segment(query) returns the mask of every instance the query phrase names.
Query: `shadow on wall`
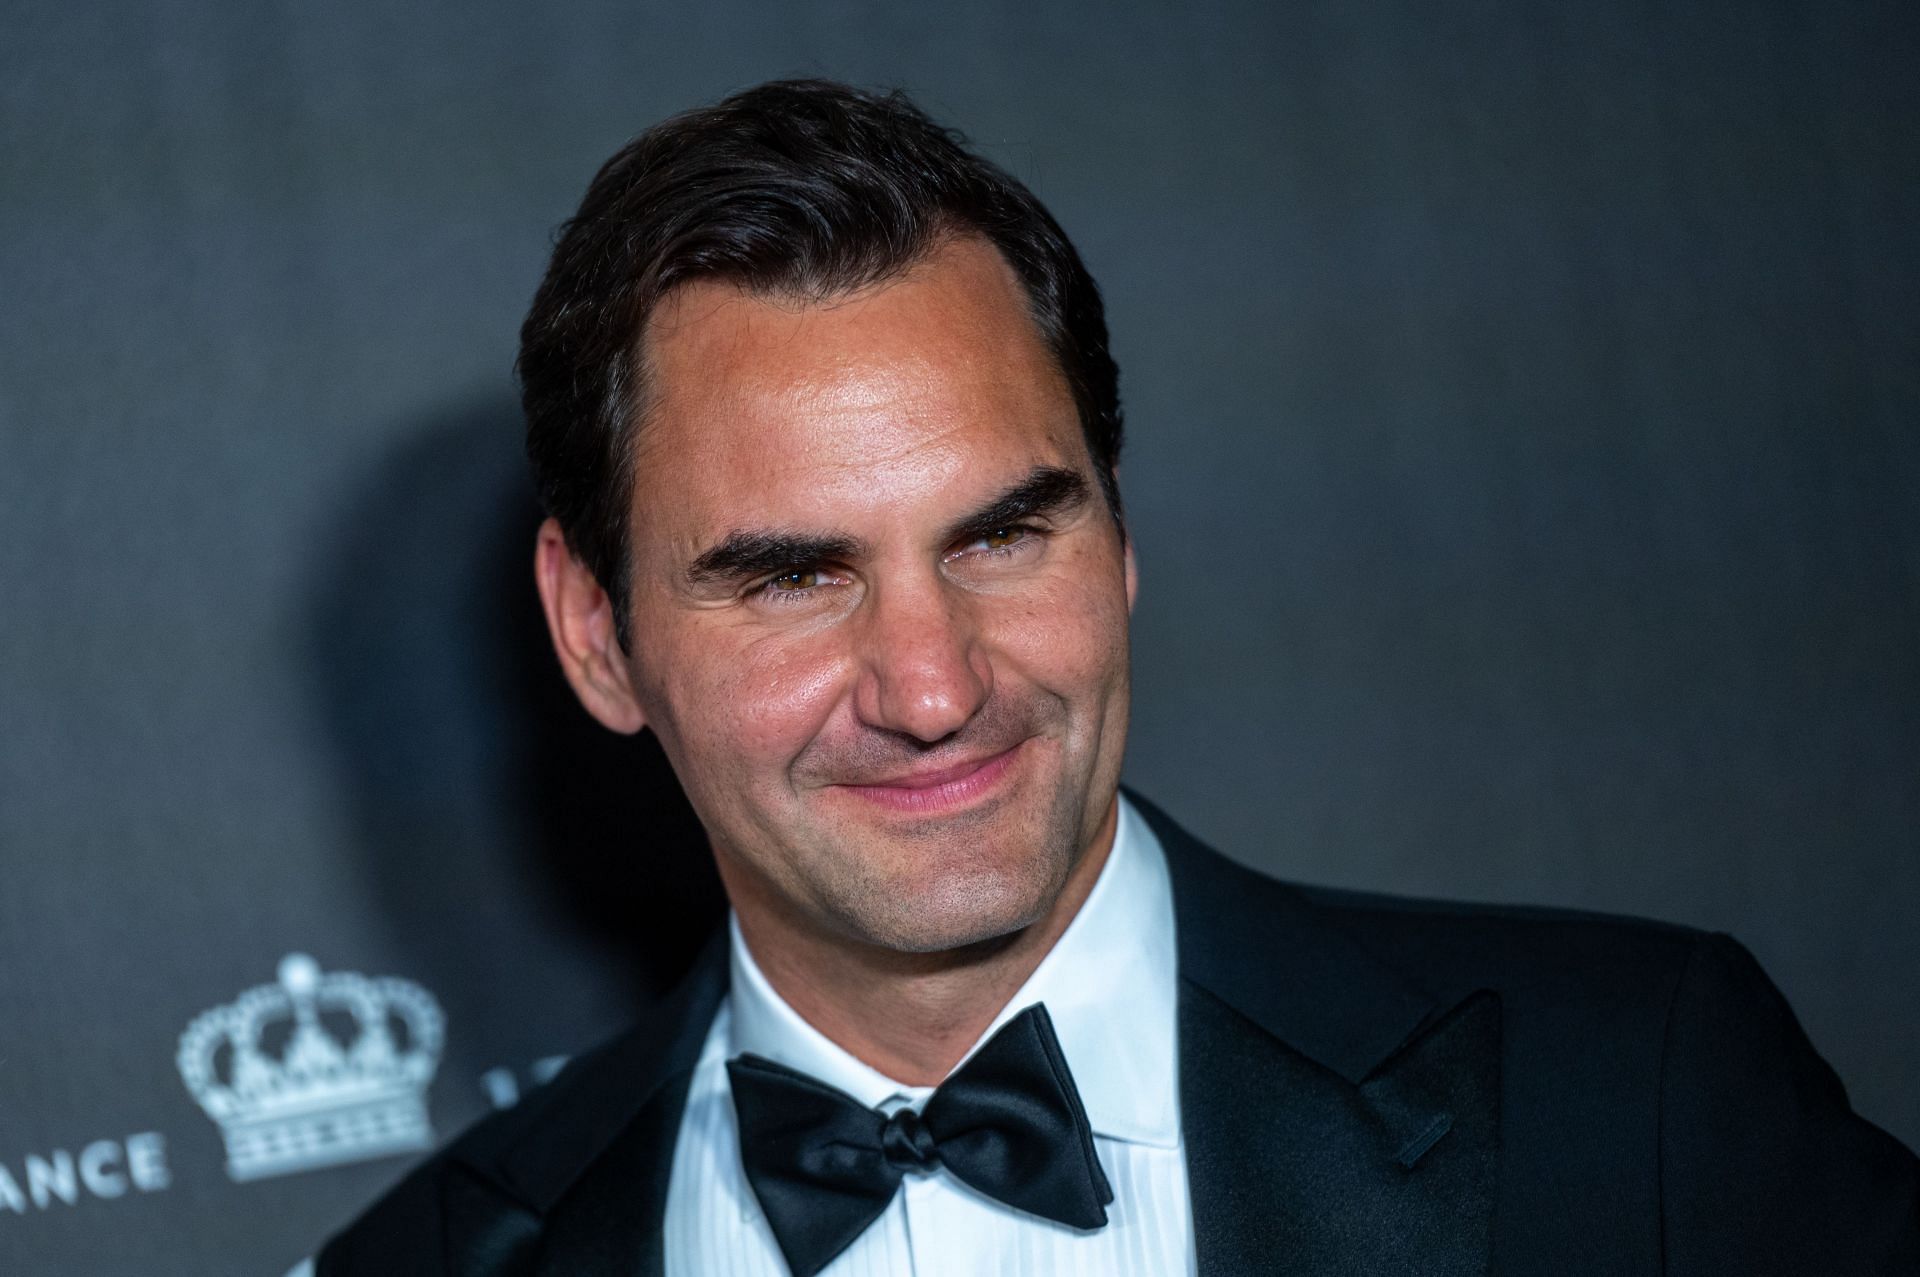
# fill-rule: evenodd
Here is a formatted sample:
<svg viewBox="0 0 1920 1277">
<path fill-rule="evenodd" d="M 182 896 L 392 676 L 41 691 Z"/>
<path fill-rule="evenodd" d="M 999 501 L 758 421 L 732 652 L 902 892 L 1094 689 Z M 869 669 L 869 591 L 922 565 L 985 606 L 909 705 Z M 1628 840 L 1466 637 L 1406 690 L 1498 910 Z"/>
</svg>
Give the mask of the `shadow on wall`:
<svg viewBox="0 0 1920 1277">
<path fill-rule="evenodd" d="M 658 995 L 680 975 L 723 905 L 698 824 L 650 732 L 630 739 L 606 731 L 577 706 L 551 652 L 531 577 L 533 533 L 539 518 L 522 452 L 518 405 L 503 399 L 453 412 L 412 432 L 360 493 L 330 544 L 307 628 L 324 720 L 339 760 L 367 908 L 387 934 L 358 923 L 348 934 L 372 933 L 470 1025 L 476 1068 L 520 1050 L 528 1057 L 577 1048 Z"/>
</svg>

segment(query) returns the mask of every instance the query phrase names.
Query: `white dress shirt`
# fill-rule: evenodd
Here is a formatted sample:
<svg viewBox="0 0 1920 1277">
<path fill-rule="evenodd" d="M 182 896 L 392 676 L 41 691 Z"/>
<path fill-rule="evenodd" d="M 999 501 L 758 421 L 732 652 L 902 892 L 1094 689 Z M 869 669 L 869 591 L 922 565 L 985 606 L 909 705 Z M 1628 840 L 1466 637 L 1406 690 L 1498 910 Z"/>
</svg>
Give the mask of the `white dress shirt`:
<svg viewBox="0 0 1920 1277">
<path fill-rule="evenodd" d="M 1178 1101 L 1174 919 L 1169 876 L 1160 842 L 1123 797 L 1114 846 L 1090 894 L 1061 937 L 980 1040 L 1034 1002 L 1045 1002 L 1095 1136 L 1095 1149 L 1115 1194 L 1105 1227 L 1085 1232 L 1002 1205 L 963 1184 L 944 1169 L 907 1175 L 883 1214 L 823 1271 L 821 1277 L 972 1277 L 986 1272 L 1084 1277 L 1166 1277 L 1196 1271 Z M 725 1061 L 747 1051 L 800 1070 L 878 1109 L 921 1108 L 933 1089 L 899 1084 L 864 1064 L 808 1024 L 773 990 L 731 920 L 731 989 L 715 1016 L 692 1078 L 676 1146 L 664 1222 L 667 1277 L 782 1277 L 788 1270 L 743 1170 Z"/>
</svg>

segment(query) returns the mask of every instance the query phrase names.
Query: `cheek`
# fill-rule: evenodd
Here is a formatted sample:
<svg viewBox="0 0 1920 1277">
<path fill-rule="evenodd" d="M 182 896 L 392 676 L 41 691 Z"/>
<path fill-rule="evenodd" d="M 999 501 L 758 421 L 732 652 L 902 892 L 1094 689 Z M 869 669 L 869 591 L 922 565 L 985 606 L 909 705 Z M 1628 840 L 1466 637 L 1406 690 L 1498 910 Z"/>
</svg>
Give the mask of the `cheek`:
<svg viewBox="0 0 1920 1277">
<path fill-rule="evenodd" d="M 996 629 L 995 646 L 1040 686 L 1066 698 L 1104 691 L 1125 680 L 1128 663 L 1128 617 L 1123 574 L 1103 556 L 1085 555 L 1064 563 L 1006 611 Z"/>
<path fill-rule="evenodd" d="M 823 731 L 842 695 L 848 666 L 844 654 L 830 635 L 766 638 L 744 643 L 729 641 L 729 634 L 694 634 L 675 658 L 665 695 L 686 752 L 704 775 L 724 775 L 735 781 L 789 762 Z"/>
</svg>

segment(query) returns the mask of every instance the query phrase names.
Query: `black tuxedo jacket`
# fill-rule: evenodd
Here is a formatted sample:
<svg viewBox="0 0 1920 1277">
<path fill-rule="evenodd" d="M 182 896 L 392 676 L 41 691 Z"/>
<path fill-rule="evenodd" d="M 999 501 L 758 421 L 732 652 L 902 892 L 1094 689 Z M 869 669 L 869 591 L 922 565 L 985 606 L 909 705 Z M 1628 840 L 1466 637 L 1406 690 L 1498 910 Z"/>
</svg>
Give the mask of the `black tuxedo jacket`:
<svg viewBox="0 0 1920 1277">
<path fill-rule="evenodd" d="M 1920 1165 L 1904 1146 L 1850 1112 L 1841 1083 L 1810 1046 L 1780 994 L 1732 939 L 1668 926 L 1547 911 L 1463 907 L 1288 887 L 1205 849 L 1149 803 L 1133 798 L 1163 841 L 1171 867 L 1178 929 L 1180 1090 L 1196 1244 L 1201 1274 L 1794 1274 L 1920 1274 Z M 532 1277 L 659 1274 L 670 1165 L 692 1067 L 727 983 L 724 931 L 653 1020 L 584 1057 L 515 1108 L 486 1120 L 414 1172 L 319 1255 L 318 1277 L 407 1274 Z"/>
</svg>

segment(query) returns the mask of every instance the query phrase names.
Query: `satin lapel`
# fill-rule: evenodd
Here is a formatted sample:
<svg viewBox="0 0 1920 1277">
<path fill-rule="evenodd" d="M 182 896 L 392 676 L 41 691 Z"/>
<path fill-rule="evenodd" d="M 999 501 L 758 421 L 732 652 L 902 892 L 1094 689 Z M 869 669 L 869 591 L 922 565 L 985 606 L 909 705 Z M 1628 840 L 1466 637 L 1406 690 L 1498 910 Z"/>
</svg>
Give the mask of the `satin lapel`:
<svg viewBox="0 0 1920 1277">
<path fill-rule="evenodd" d="M 1471 998 L 1424 1033 L 1358 1087 L 1315 1064 L 1199 986 L 1183 981 L 1180 1006 L 1182 1115 L 1199 1270 L 1203 1277 L 1236 1274 L 1412 1273 L 1456 1277 L 1487 1272 L 1498 1136 L 1498 1003 L 1490 993 Z"/>
<path fill-rule="evenodd" d="M 687 1069 L 664 1081 L 650 1100 L 558 1204 L 548 1218 L 534 1270 L 538 1277 L 664 1277 L 662 1228 L 675 1146 L 692 1073 Z"/>
<path fill-rule="evenodd" d="M 676 993 L 630 1051 L 600 1062 L 596 1093 L 573 1109 L 580 1128 L 564 1139 L 543 1128 L 521 1161 L 523 1198 L 536 1204 L 543 1216 L 531 1272 L 539 1277 L 659 1277 L 664 1273 L 662 1230 L 675 1148 L 693 1069 L 728 981 L 724 927 L 709 943 Z"/>
<path fill-rule="evenodd" d="M 1234 864 L 1199 843 L 1150 803 L 1128 793 L 1163 842 L 1173 882 L 1180 971 L 1180 1092 L 1196 1244 L 1202 1274 L 1363 1272 L 1484 1273 L 1488 1263 L 1498 1146 L 1500 1012 L 1497 997 L 1481 991 L 1431 992 L 1360 944 L 1328 911 L 1301 892 Z"/>
</svg>

